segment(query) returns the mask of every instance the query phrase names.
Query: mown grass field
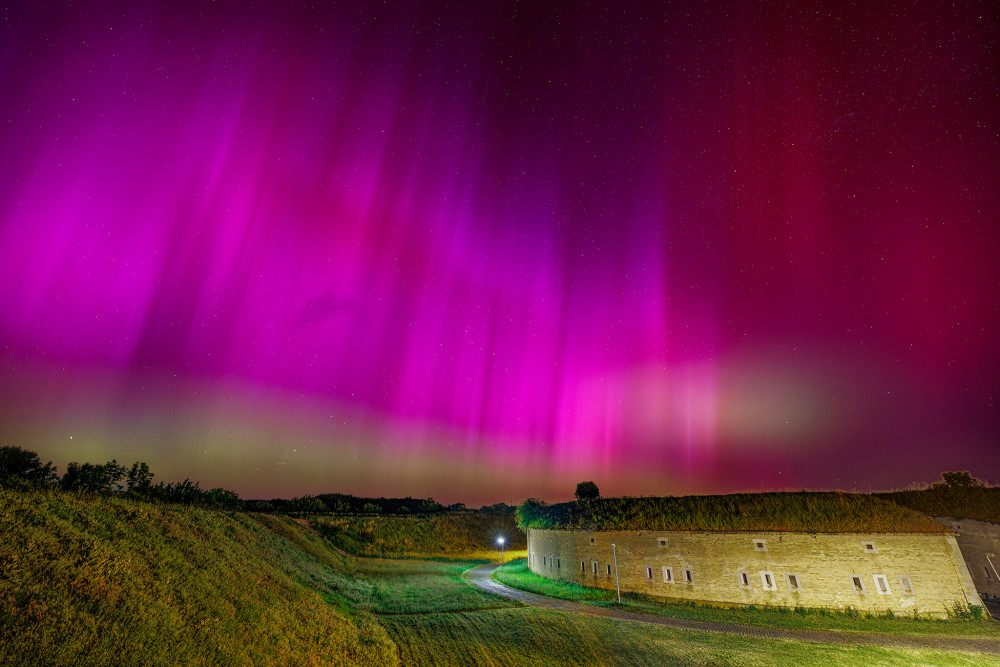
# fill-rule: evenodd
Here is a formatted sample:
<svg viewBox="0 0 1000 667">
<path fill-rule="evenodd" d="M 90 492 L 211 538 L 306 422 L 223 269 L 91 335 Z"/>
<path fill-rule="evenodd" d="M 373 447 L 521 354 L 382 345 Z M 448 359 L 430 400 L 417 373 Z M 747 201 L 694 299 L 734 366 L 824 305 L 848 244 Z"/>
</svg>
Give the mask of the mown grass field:
<svg viewBox="0 0 1000 667">
<path fill-rule="evenodd" d="M 51 492 L 0 492 L 0 665 L 380 665 L 770 665 L 796 662 L 812 665 L 995 665 L 995 656 L 858 647 L 847 648 L 689 632 L 528 608 L 467 585 L 460 576 L 473 562 L 350 558 L 340 555 L 317 533 L 287 517 L 225 512 Z"/>
<path fill-rule="evenodd" d="M 558 581 L 539 576 L 529 570 L 525 559 L 520 559 L 493 573 L 494 579 L 511 587 L 556 598 L 647 614 L 734 624 L 795 629 L 825 630 L 964 637 L 1000 637 L 1000 623 L 987 619 L 961 619 L 935 620 L 888 616 L 875 616 L 813 610 L 781 608 L 726 608 L 688 603 L 667 603 L 635 593 L 623 593 L 620 605 L 615 591 L 586 587 L 575 583 Z"/>
<path fill-rule="evenodd" d="M 500 554 L 496 547 L 498 537 L 505 537 L 506 552 L 514 557 L 526 555 L 526 535 L 516 525 L 512 514 L 470 513 L 424 514 L 408 517 L 398 516 L 319 516 L 312 518 L 313 525 L 337 547 L 351 554 L 373 557 L 410 558 L 449 558 L 459 560 L 481 560 L 485 562 L 499 558 Z"/>
</svg>

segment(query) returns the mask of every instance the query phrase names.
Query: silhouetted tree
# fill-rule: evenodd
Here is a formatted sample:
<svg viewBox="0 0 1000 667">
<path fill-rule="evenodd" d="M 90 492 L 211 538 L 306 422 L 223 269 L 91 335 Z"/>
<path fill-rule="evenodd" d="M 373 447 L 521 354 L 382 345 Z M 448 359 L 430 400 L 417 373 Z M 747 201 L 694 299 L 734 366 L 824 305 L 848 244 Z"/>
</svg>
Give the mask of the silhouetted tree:
<svg viewBox="0 0 1000 667">
<path fill-rule="evenodd" d="M 239 496 L 236 492 L 222 488 L 214 488 L 205 493 L 205 499 L 208 505 L 221 509 L 234 511 L 242 509 L 243 504 Z"/>
<path fill-rule="evenodd" d="M 585 481 L 577 484 L 575 496 L 578 500 L 586 500 L 595 499 L 600 497 L 599 489 L 595 482 L 591 481 Z"/>
<path fill-rule="evenodd" d="M 42 464 L 37 453 L 14 446 L 0 447 L 0 486 L 21 487 L 21 486 L 32 487 L 48 486 L 58 480 L 56 469 L 51 462 Z"/>
<path fill-rule="evenodd" d="M 145 496 L 149 494 L 152 487 L 152 481 L 154 477 L 147 464 L 143 462 L 135 462 L 129 470 L 126 476 L 127 490 L 132 493 Z"/>
<path fill-rule="evenodd" d="M 97 464 L 70 462 L 61 480 L 60 485 L 64 490 L 97 492 L 114 490 L 118 489 L 118 484 L 124 477 L 126 472 L 124 467 L 120 465 L 115 459 L 102 465 Z"/>
<path fill-rule="evenodd" d="M 942 472 L 943 482 L 939 482 L 932 485 L 935 488 L 964 489 L 984 486 L 977 479 L 972 477 L 969 471 L 962 471 L 960 472 Z"/>
</svg>

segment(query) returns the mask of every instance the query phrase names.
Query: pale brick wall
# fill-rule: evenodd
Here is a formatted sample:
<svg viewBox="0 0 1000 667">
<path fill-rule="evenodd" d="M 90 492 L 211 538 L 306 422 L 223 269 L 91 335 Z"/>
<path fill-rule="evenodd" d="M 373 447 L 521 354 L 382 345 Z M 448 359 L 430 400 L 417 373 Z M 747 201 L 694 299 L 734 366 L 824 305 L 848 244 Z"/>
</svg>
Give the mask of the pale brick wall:
<svg viewBox="0 0 1000 667">
<path fill-rule="evenodd" d="M 938 534 L 820 534 L 781 532 L 650 532 L 550 530 L 528 529 L 529 568 L 539 575 L 612 590 L 616 587 L 611 545 L 616 544 L 620 589 L 669 599 L 733 605 L 761 605 L 845 609 L 849 607 L 866 612 L 943 617 L 958 605 L 981 604 L 953 536 Z M 875 575 L 884 575 L 889 592 L 880 595 Z M 765 590 L 761 572 L 771 573 L 774 590 Z M 860 575 L 865 591 L 856 592 L 851 575 Z M 913 593 L 904 592 L 899 576 L 909 577 Z M 663 567 L 672 567 L 673 583 L 664 583 Z M 788 575 L 796 575 L 800 589 L 792 591 Z M 874 542 L 875 552 L 866 551 L 863 542 Z M 690 569 L 693 582 L 686 583 L 684 569 Z M 749 586 L 742 585 L 741 572 L 747 572 Z M 764 552 L 754 545 L 759 540 L 765 542 Z"/>
<path fill-rule="evenodd" d="M 1000 525 L 978 520 L 949 517 L 932 517 L 936 520 L 953 529 L 956 534 L 956 539 L 972 577 L 976 589 L 982 594 L 1000 598 Z"/>
</svg>

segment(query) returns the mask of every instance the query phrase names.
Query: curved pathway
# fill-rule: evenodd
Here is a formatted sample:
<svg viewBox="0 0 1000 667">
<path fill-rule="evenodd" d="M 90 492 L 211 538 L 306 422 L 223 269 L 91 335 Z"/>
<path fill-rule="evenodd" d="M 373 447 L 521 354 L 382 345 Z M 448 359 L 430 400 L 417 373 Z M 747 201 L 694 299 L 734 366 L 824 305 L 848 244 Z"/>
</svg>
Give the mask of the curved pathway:
<svg viewBox="0 0 1000 667">
<path fill-rule="evenodd" d="M 973 652 L 1000 655 L 1000 639 L 972 637 L 966 638 L 911 635 L 891 635 L 887 634 L 776 628 L 772 627 L 740 625 L 669 617 L 604 608 L 543 596 L 514 589 L 494 581 L 491 575 L 497 564 L 479 566 L 466 571 L 463 575 L 471 584 L 493 593 L 520 601 L 528 605 L 564 612 L 583 614 L 596 617 L 623 620 L 697 631 L 722 633 L 757 638 L 765 638 L 814 643 L 849 645 L 871 645 L 884 647 Z"/>
</svg>

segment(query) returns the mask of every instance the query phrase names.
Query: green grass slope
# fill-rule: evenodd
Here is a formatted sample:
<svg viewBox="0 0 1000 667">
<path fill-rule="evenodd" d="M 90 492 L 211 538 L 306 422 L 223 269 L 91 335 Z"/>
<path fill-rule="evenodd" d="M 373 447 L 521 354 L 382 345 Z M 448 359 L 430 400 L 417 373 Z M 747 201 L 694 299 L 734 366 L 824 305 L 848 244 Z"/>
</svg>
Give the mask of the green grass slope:
<svg viewBox="0 0 1000 667">
<path fill-rule="evenodd" d="M 1000 487 L 979 486 L 962 488 L 945 486 L 918 490 L 907 490 L 874 494 L 881 499 L 933 516 L 944 516 L 968 518 L 996 523 L 1000 523 Z"/>
<path fill-rule="evenodd" d="M 671 497 L 637 497 L 603 498 L 550 505 L 531 500 L 526 501 L 517 508 L 518 524 L 524 528 L 563 528 L 593 530 L 793 531 L 828 533 L 850 532 L 865 533 L 947 533 L 949 529 L 914 510 L 868 495 L 837 492 L 779 492 L 765 493 Z"/>
<path fill-rule="evenodd" d="M 255 664 L 394 665 L 398 660 L 395 646 L 375 618 L 340 601 L 347 596 L 366 597 L 339 557 L 317 536 L 288 518 L 213 511 L 111 498 L 97 498 L 60 493 L 0 491 L 0 664 L 236 665 Z"/>
<path fill-rule="evenodd" d="M 373 557 L 425 557 L 486 560 L 499 558 L 496 543 L 498 537 L 504 536 L 506 553 L 526 550 L 526 534 L 517 527 L 512 514 L 470 513 L 433 514 L 420 516 L 322 516 L 313 518 L 313 525 L 336 546 L 351 554 Z"/>
</svg>

